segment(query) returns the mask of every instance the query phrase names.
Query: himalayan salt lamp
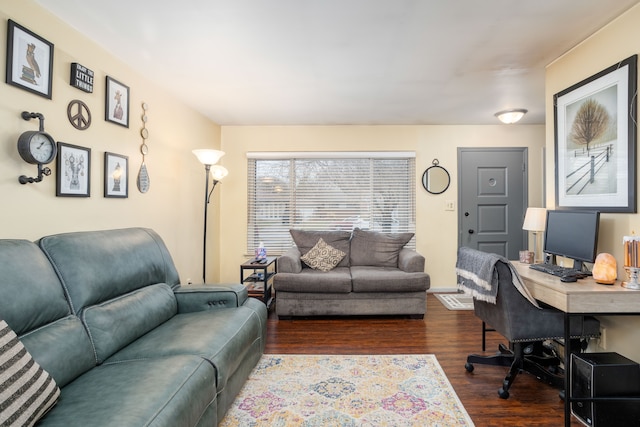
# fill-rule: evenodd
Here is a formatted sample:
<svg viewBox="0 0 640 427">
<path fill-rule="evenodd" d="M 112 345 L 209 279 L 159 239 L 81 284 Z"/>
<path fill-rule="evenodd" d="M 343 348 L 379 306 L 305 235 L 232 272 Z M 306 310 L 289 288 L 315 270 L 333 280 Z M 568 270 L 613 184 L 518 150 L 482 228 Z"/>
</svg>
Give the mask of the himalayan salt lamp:
<svg viewBox="0 0 640 427">
<path fill-rule="evenodd" d="M 601 253 L 597 255 L 592 272 L 593 277 L 596 283 L 610 285 L 614 284 L 617 277 L 617 264 L 615 259 L 610 253 Z"/>
</svg>

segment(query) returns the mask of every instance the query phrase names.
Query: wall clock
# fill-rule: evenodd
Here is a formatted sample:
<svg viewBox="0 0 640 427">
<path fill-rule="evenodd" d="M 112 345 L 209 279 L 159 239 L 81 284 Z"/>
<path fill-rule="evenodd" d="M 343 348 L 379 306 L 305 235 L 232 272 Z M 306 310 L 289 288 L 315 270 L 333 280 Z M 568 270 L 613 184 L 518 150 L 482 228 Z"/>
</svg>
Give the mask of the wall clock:
<svg viewBox="0 0 640 427">
<path fill-rule="evenodd" d="M 26 131 L 19 136 L 17 144 L 18 151 L 23 160 L 30 164 L 36 164 L 38 168 L 38 177 L 28 177 L 25 175 L 18 177 L 21 184 L 40 182 L 44 176 L 49 176 L 51 172 L 50 168 L 42 166 L 53 161 L 57 154 L 57 147 L 55 141 L 49 134 L 44 131 L 44 116 L 40 113 L 30 113 L 25 111 L 20 114 L 22 118 L 27 121 L 33 118 L 38 118 L 40 123 L 38 131 Z"/>
</svg>

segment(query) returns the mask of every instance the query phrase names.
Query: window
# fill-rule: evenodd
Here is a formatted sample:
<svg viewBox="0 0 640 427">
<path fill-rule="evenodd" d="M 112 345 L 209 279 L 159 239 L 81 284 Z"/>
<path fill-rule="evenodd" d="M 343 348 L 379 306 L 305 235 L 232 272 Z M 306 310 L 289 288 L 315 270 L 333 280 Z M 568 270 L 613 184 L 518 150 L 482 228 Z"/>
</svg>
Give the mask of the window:
<svg viewBox="0 0 640 427">
<path fill-rule="evenodd" d="M 247 249 L 250 254 L 262 241 L 270 254 L 280 254 L 293 245 L 288 229 L 325 230 L 342 230 L 351 231 L 354 227 L 384 232 L 415 232 L 415 154 L 407 152 L 275 153 L 248 153 L 248 230 Z M 415 237 L 407 246 L 415 249 Z"/>
</svg>

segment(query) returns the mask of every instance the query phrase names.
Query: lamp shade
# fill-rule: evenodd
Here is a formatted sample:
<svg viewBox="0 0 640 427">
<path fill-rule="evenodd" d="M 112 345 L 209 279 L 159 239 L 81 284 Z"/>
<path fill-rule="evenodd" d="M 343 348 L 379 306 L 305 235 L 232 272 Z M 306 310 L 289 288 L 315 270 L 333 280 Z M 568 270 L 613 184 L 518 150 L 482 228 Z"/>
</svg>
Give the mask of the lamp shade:
<svg viewBox="0 0 640 427">
<path fill-rule="evenodd" d="M 539 208 L 529 207 L 526 212 L 523 225 L 523 230 L 532 231 L 541 231 L 545 230 L 546 222 L 546 208 Z"/>
<path fill-rule="evenodd" d="M 209 149 L 197 149 L 192 151 L 193 153 L 203 165 L 212 165 L 216 164 L 219 160 L 225 153 L 224 151 Z"/>
<path fill-rule="evenodd" d="M 512 124 L 517 122 L 527 113 L 527 109 L 512 109 L 508 110 L 500 111 L 494 115 L 502 122 L 506 124 Z"/>
<path fill-rule="evenodd" d="M 224 167 L 220 165 L 215 165 L 211 167 L 210 172 L 212 177 L 214 181 L 220 181 L 225 177 L 228 175 L 228 170 Z"/>
</svg>

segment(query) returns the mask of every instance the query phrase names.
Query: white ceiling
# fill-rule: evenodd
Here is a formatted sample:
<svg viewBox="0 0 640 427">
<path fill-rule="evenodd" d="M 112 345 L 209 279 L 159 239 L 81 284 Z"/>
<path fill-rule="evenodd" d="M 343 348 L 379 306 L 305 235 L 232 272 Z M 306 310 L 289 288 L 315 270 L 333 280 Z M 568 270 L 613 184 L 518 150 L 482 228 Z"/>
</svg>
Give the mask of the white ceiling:
<svg viewBox="0 0 640 427">
<path fill-rule="evenodd" d="M 496 124 L 495 111 L 511 108 L 525 108 L 530 111 L 520 123 L 544 124 L 544 67 L 638 2 L 636 0 L 201 0 L 36 0 L 39 4 L 144 75 L 167 89 L 220 125 L 445 124 Z"/>
</svg>

